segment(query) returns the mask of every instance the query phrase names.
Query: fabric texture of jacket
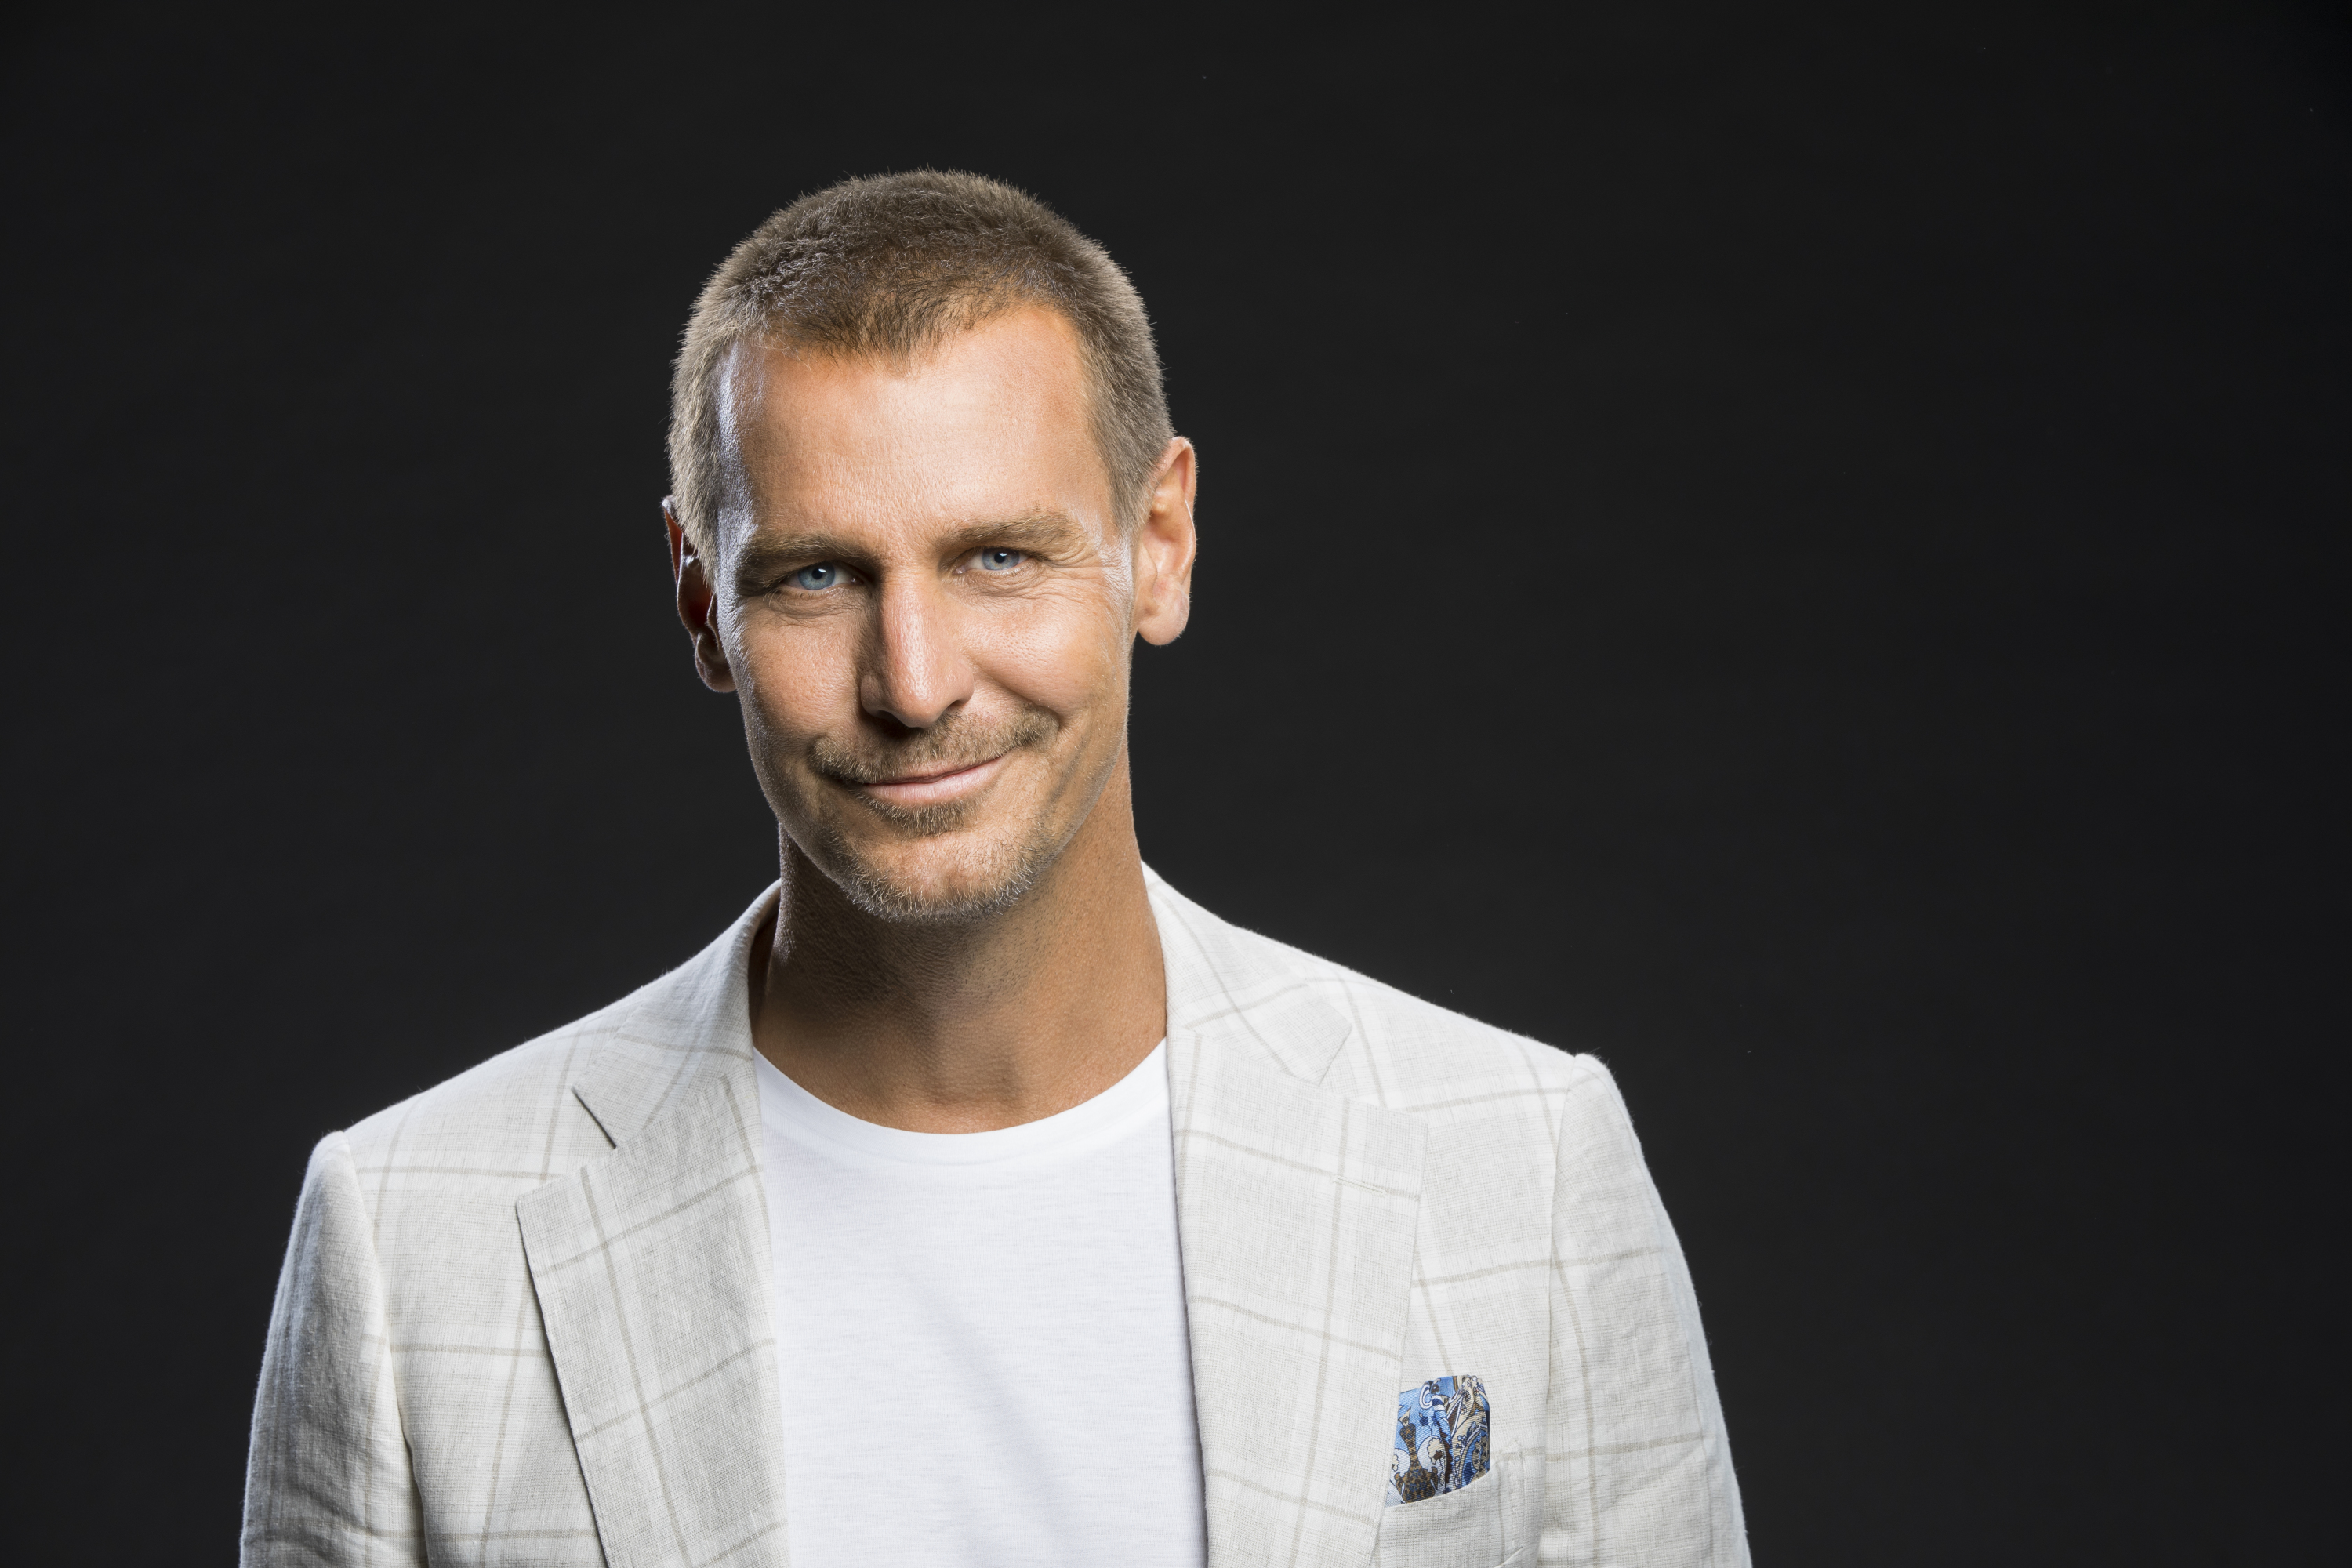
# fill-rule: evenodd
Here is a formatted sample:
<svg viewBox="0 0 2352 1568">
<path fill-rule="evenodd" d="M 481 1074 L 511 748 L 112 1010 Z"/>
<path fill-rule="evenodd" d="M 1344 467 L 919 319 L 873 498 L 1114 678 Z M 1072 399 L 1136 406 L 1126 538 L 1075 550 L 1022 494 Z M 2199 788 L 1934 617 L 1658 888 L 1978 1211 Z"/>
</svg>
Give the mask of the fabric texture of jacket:
<svg viewBox="0 0 2352 1568">
<path fill-rule="evenodd" d="M 1601 1065 L 1482 1025 L 1221 921 L 1150 877 L 1165 956 L 1178 1219 L 1213 1564 L 1746 1564 L 1742 1512 L 1693 1289 L 1616 1088 Z M 773 888 L 702 954 L 620 1001 L 321 1141 L 310 1160 L 270 1325 L 251 1438 L 242 1553 L 246 1564 L 787 1564 L 790 1552 L 769 1237 L 746 975 Z M 1384 1508 L 1401 1391 L 1442 1376 L 1478 1378 L 1489 1403 L 1491 1465 L 1460 1490 Z M 918 1485 L 924 1456 L 897 1456 Z"/>
</svg>

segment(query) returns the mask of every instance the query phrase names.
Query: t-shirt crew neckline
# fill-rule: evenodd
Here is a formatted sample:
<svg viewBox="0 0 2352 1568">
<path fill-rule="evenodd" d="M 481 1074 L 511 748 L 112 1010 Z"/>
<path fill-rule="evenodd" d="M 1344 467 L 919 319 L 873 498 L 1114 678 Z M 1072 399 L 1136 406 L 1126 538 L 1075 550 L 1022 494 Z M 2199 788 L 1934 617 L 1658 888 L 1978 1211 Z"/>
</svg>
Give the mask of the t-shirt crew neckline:
<svg viewBox="0 0 2352 1568">
<path fill-rule="evenodd" d="M 816 1098 L 761 1055 L 755 1053 L 766 1114 L 795 1133 L 860 1159 L 891 1164 L 929 1166 L 1007 1164 L 1076 1155 L 1114 1141 L 1150 1118 L 1167 1119 L 1170 1102 L 1164 1038 L 1129 1074 L 1097 1096 L 1055 1114 L 1013 1127 L 965 1133 L 933 1133 L 888 1127 L 865 1121 Z"/>
</svg>

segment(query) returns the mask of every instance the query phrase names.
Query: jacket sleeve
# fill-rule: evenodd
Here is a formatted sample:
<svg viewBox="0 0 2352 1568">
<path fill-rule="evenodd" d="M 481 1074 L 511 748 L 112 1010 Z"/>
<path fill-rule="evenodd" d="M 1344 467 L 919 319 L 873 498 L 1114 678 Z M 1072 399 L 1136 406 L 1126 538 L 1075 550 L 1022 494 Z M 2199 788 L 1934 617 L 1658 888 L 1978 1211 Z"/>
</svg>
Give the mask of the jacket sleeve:
<svg viewBox="0 0 2352 1568">
<path fill-rule="evenodd" d="M 1540 1563 L 1626 1564 L 1652 1568 L 1744 1568 L 1748 1560 L 1740 1500 L 1693 1286 L 1678 1242 L 1648 1173 L 1622 1097 L 1606 1069 L 1591 1058 L 1577 1058 L 1580 1074 L 1566 1102 L 1559 1137 L 1551 1245 L 1551 1393 L 1548 1413 Z"/>
<path fill-rule="evenodd" d="M 312 1154 L 276 1294 L 251 1432 L 240 1561 L 246 1566 L 425 1563 L 420 1510 L 393 1378 L 383 1285 L 372 1226 L 347 1140 L 338 1132 L 322 1140 Z"/>
</svg>

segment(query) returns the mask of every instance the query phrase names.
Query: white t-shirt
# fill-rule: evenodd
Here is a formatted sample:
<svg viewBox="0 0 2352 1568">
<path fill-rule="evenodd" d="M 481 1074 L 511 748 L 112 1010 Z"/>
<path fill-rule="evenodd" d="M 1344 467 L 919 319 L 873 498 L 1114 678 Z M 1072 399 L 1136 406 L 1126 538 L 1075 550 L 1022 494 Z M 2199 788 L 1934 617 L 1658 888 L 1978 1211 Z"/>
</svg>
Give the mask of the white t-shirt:
<svg viewBox="0 0 2352 1568">
<path fill-rule="evenodd" d="M 1087 1103 L 1034 1123 L 972 1134 L 926 1134 L 866 1123 L 819 1100 L 761 1058 L 759 1067 L 786 1450 L 787 1549 L 796 1568 L 946 1568 L 1054 1564 L 1199 1568 L 1206 1562 L 1203 1496 L 1176 1227 L 1171 1113 L 1164 1044 L 1118 1083 Z"/>
</svg>

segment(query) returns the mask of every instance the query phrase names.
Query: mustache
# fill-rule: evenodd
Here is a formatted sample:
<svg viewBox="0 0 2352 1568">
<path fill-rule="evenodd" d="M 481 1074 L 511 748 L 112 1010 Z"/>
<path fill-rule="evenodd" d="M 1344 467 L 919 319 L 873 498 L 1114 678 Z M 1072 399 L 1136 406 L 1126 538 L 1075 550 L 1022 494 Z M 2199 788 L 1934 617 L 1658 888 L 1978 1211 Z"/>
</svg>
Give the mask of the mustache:
<svg viewBox="0 0 2352 1568">
<path fill-rule="evenodd" d="M 808 757 L 817 773 L 837 782 L 858 784 L 880 784 L 900 779 L 910 773 L 937 773 L 973 766 L 1016 749 L 1044 744 L 1060 727 L 1049 713 L 1030 708 L 998 720 L 971 720 L 957 714 L 898 742 L 851 746 L 824 736 L 810 742 Z"/>
</svg>

